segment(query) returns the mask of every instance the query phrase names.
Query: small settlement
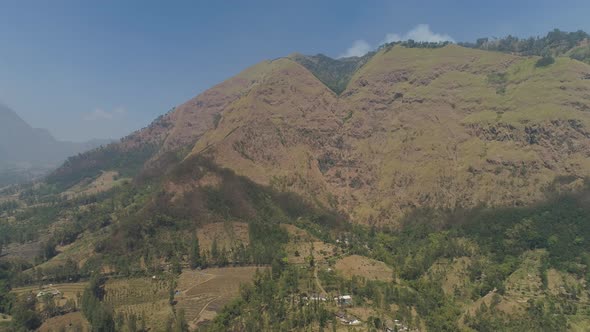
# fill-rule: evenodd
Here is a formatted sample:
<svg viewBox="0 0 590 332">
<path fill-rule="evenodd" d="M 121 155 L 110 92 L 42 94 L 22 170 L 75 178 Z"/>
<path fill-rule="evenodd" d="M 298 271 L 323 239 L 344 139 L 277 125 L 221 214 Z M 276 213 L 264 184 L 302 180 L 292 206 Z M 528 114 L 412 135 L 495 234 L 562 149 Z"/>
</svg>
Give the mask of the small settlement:
<svg viewBox="0 0 590 332">
<path fill-rule="evenodd" d="M 61 296 L 61 292 L 58 290 L 54 288 L 47 288 L 38 292 L 36 296 L 38 298 L 40 298 L 48 296 L 54 297 L 59 296 Z"/>
</svg>

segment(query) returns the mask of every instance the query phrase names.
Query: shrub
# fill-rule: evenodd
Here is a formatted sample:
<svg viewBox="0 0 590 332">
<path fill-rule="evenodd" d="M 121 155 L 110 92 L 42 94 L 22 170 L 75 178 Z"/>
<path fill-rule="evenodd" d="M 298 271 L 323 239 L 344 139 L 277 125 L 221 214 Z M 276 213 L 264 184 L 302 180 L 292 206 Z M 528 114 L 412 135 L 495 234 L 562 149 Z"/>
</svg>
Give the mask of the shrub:
<svg viewBox="0 0 590 332">
<path fill-rule="evenodd" d="M 550 65 L 554 63 L 555 61 L 555 59 L 551 56 L 544 56 L 536 62 L 535 66 L 538 67 L 545 67 Z"/>
</svg>

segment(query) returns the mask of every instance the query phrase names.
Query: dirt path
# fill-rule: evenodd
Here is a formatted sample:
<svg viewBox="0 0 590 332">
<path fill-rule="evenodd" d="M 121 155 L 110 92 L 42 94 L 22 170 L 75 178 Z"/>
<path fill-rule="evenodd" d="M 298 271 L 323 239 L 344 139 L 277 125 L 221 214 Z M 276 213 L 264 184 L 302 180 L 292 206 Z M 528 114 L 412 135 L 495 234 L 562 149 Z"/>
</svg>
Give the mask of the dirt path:
<svg viewBox="0 0 590 332">
<path fill-rule="evenodd" d="M 320 290 L 323 296 L 327 296 L 328 295 L 327 293 L 321 284 L 321 283 L 318 276 L 317 271 L 317 267 L 314 267 L 314 278 L 319 290 Z"/>
<path fill-rule="evenodd" d="M 210 304 L 216 300 L 217 300 L 222 296 L 218 296 L 216 297 L 207 303 L 205 305 L 198 314 L 196 318 L 191 322 L 195 323 L 198 322 L 201 317 L 202 313 L 207 309 Z"/>
<path fill-rule="evenodd" d="M 205 280 L 189 288 L 182 292 L 182 294 L 186 296 L 191 290 L 204 284 L 212 280 L 216 277 L 216 275 L 207 273 L 200 273 L 209 277 Z M 192 297 L 187 297 L 190 298 Z"/>
<path fill-rule="evenodd" d="M 216 278 L 217 276 L 213 274 L 205 273 L 201 273 L 202 275 L 206 275 L 207 279 L 189 288 L 182 292 L 182 300 L 187 301 L 198 299 L 202 296 L 200 295 L 192 296 L 188 295 L 190 291 L 197 287 L 199 287 L 208 282 Z M 208 308 L 211 303 L 220 298 L 220 296 L 217 296 L 212 299 L 206 303 L 196 316 L 196 317 L 189 322 L 192 327 L 196 327 L 196 323 L 198 322 L 201 317 L 202 313 Z"/>
</svg>

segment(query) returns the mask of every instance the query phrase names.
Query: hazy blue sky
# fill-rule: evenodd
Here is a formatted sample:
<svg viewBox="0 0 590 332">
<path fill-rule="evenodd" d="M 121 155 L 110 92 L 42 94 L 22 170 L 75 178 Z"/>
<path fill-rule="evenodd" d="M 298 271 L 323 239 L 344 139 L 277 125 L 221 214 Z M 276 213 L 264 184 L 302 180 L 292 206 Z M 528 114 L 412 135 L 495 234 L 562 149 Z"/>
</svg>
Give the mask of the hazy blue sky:
<svg viewBox="0 0 590 332">
<path fill-rule="evenodd" d="M 34 126 L 48 128 L 57 138 L 77 141 L 92 138 L 119 137 L 146 125 L 154 118 L 211 86 L 262 60 L 283 56 L 296 51 L 307 54 L 324 53 L 334 57 L 361 52 L 377 46 L 386 39 L 420 36 L 427 38 L 451 38 L 456 41 L 474 41 L 477 37 L 514 35 L 521 36 L 542 35 L 554 28 L 570 31 L 581 29 L 590 31 L 590 1 L 379 1 L 199 1 L 72 1 L 17 1 L 1 0 L 0 5 L 0 101 L 8 105 Z"/>
</svg>

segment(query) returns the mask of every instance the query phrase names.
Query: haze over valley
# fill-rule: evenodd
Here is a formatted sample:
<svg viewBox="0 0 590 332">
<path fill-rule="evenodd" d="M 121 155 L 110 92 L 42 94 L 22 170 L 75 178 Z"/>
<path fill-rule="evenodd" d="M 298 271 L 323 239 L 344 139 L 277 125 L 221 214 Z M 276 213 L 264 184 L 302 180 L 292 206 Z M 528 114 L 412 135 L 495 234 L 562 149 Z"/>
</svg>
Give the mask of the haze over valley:
<svg viewBox="0 0 590 332">
<path fill-rule="evenodd" d="M 92 149 L 111 142 L 111 140 L 103 139 L 92 140 L 82 143 L 59 141 L 54 138 L 50 132 L 45 129 L 33 128 L 19 117 L 15 112 L 4 105 L 0 105 L 0 186 L 30 181 L 46 174 L 60 165 L 69 157 Z"/>
</svg>

